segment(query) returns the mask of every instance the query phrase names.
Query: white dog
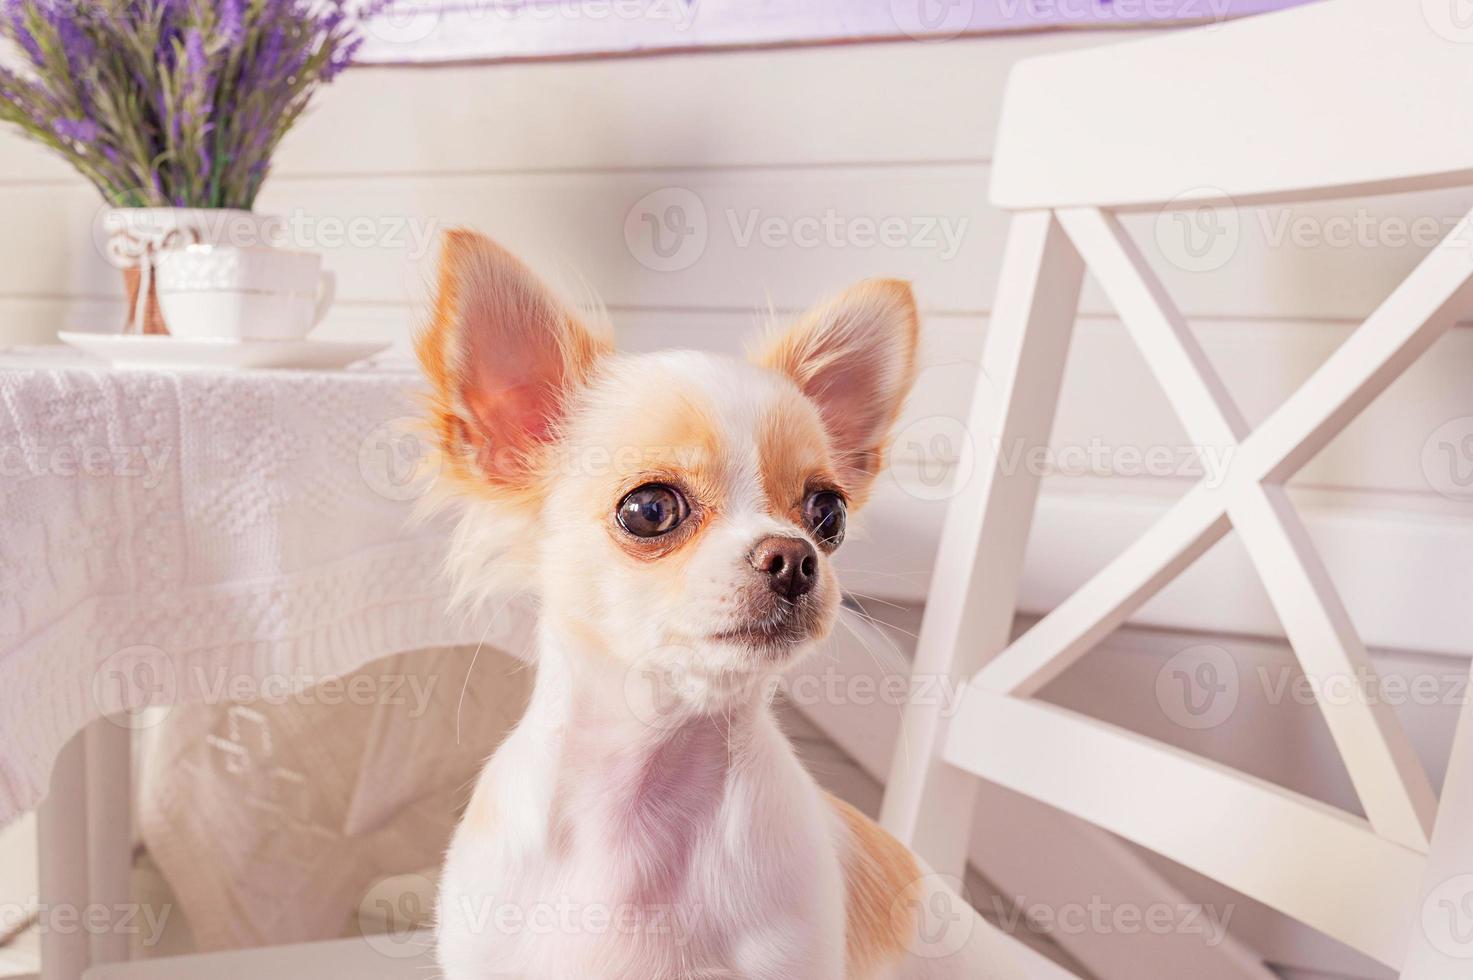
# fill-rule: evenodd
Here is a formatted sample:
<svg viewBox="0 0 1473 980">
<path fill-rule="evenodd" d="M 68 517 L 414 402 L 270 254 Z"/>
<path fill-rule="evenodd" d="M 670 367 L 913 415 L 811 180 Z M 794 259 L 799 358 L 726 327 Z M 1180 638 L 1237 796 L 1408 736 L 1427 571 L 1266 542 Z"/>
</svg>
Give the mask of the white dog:
<svg viewBox="0 0 1473 980">
<path fill-rule="evenodd" d="M 434 394 L 432 412 L 448 488 L 463 510 L 450 561 L 464 597 L 477 602 L 502 587 L 507 573 L 541 599 L 536 691 L 525 719 L 487 763 L 450 849 L 439 903 L 438 956 L 448 980 L 510 975 L 527 980 L 847 980 L 984 977 L 980 944 L 917 925 L 942 892 L 908 851 L 855 810 L 823 793 L 800 765 L 769 709 L 770 680 L 830 630 L 841 597 L 830 558 L 877 474 L 888 434 L 914 378 L 918 320 L 909 286 L 896 280 L 861 283 L 765 341 L 749 361 L 686 351 L 621 356 L 506 251 L 482 236 L 461 231 L 446 241 L 435 318 L 417 346 Z"/>
</svg>

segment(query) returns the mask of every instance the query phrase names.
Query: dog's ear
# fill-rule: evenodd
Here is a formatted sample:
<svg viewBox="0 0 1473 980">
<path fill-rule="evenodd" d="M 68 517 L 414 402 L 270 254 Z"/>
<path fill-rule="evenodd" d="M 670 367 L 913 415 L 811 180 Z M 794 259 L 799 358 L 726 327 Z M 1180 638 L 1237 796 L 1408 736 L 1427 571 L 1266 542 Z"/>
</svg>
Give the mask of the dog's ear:
<svg viewBox="0 0 1473 980">
<path fill-rule="evenodd" d="M 450 474 L 496 490 L 527 490 L 535 482 L 541 453 L 555 438 L 570 396 L 589 379 L 599 359 L 611 351 L 607 339 L 594 334 L 517 258 L 485 236 L 466 230 L 453 230 L 446 236 L 440 261 L 438 293 L 431 325 L 416 341 L 417 354 L 432 387 L 433 420 Z"/>
<path fill-rule="evenodd" d="M 792 327 L 769 336 L 753 355 L 754 362 L 789 376 L 818 407 L 835 452 L 845 490 L 856 500 L 862 499 L 879 470 L 889 435 L 915 377 L 919 320 L 910 284 L 897 280 L 870 280 L 851 288 L 805 315 Z"/>
</svg>

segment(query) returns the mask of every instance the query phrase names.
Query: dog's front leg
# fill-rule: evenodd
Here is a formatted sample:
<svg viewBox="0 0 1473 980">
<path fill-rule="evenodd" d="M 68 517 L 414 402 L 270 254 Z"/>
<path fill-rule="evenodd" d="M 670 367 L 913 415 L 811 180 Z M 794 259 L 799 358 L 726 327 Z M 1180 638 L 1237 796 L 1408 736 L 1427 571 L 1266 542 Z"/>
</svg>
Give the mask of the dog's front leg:
<svg viewBox="0 0 1473 980">
<path fill-rule="evenodd" d="M 737 974 L 743 980 L 792 980 L 800 977 L 804 980 L 844 980 L 842 936 L 827 939 L 813 934 L 812 930 L 773 926 L 743 937 L 734 945 L 733 956 Z"/>
</svg>

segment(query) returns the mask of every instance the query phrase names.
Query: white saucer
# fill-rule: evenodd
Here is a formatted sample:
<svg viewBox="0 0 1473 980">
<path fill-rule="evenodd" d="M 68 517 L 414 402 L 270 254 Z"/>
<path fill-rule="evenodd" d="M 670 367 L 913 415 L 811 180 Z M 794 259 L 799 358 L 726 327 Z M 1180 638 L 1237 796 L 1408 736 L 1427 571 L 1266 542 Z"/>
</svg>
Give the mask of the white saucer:
<svg viewBox="0 0 1473 980">
<path fill-rule="evenodd" d="M 261 340 L 180 338 L 164 335 L 143 335 L 73 332 L 58 333 L 60 341 L 121 367 L 242 369 L 265 368 L 327 369 L 341 368 L 387 349 L 390 344 L 323 340 Z"/>
</svg>

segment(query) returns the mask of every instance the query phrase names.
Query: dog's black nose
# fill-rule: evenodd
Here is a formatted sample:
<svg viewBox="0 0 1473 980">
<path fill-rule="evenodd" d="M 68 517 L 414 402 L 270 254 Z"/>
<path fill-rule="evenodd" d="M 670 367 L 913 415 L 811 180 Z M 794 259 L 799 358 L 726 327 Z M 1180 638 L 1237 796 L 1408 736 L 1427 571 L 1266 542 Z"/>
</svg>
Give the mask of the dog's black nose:
<svg viewBox="0 0 1473 980">
<path fill-rule="evenodd" d="M 818 572 L 817 552 L 806 539 L 782 535 L 774 535 L 760 540 L 749 557 L 752 566 L 766 575 L 769 586 L 776 593 L 790 600 L 796 599 L 810 591 L 816 583 Z"/>
</svg>

